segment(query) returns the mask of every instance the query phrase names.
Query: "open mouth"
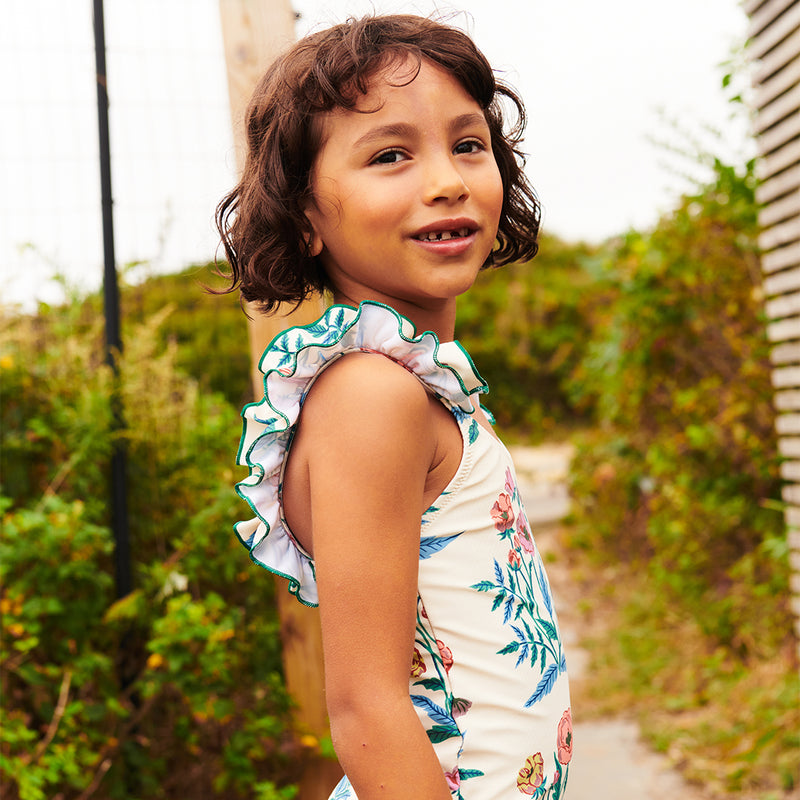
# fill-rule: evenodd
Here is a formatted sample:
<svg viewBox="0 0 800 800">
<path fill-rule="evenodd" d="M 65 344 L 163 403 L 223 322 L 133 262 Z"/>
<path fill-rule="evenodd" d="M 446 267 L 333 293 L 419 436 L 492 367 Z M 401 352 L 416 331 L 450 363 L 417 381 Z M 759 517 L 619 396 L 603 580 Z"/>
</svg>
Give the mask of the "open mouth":
<svg viewBox="0 0 800 800">
<path fill-rule="evenodd" d="M 414 237 L 416 240 L 431 242 L 463 238 L 469 235 L 472 231 L 468 228 L 461 228 L 456 230 L 434 231 L 420 234 Z"/>
</svg>

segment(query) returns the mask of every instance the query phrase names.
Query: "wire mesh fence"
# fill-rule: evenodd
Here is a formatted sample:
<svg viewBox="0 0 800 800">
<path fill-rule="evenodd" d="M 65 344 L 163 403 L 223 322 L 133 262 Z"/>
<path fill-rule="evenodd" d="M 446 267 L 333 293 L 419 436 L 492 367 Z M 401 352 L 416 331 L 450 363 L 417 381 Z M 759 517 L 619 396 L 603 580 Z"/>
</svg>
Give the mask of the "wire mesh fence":
<svg viewBox="0 0 800 800">
<path fill-rule="evenodd" d="M 212 259 L 217 244 L 212 222 L 215 204 L 234 179 L 235 167 L 217 0 L 142 0 L 134 5 L 120 0 L 105 0 L 112 173 L 117 261 L 126 279 L 133 282 L 151 273 L 176 270 L 187 264 Z M 55 302 L 72 290 L 96 289 L 102 280 L 102 247 L 92 8 L 90 0 L 66 4 L 53 0 L 6 0 L 0 35 L 0 70 L 5 78 L 0 86 L 0 173 L 5 189 L 0 210 L 0 290 L 3 305 L 18 304 L 30 309 L 38 301 Z"/>
</svg>

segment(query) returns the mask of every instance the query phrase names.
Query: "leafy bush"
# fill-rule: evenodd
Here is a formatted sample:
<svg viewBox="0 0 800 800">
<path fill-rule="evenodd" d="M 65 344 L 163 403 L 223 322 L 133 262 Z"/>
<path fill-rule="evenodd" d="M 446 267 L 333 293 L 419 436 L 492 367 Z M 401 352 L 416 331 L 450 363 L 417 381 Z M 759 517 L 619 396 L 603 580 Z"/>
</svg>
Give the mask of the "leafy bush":
<svg viewBox="0 0 800 800">
<path fill-rule="evenodd" d="M 609 244 L 605 257 L 585 263 L 598 282 L 583 307 L 592 329 L 590 345 L 568 384 L 574 400 L 594 407 L 598 428 L 581 436 L 571 472 L 575 508 L 571 539 L 613 582 L 607 591 L 622 603 L 605 615 L 615 620 L 611 633 L 596 645 L 593 682 L 606 704 L 615 695 L 625 709 L 641 708 L 646 733 L 686 764 L 688 773 L 718 792 L 793 789 L 798 768 L 795 648 L 789 606 L 787 547 L 781 512 L 779 474 L 767 343 L 761 310 L 753 163 L 741 171 L 713 160 L 714 180 L 684 200 L 649 233 L 633 232 Z"/>
<path fill-rule="evenodd" d="M 788 597 L 783 524 L 773 499 L 780 496 L 767 344 L 761 317 L 752 164 L 742 174 L 717 161 L 715 182 L 684 201 L 649 234 L 632 232 L 615 244 L 602 266 L 608 302 L 596 303 L 591 312 L 594 332 L 586 357 L 571 378 L 575 393 L 592 397 L 604 429 L 579 452 L 574 487 L 578 502 L 579 535 L 593 547 L 599 533 L 606 551 L 627 560 L 644 557 L 657 584 L 694 610 L 706 634 L 743 654 L 773 647 L 779 631 L 788 631 L 786 604 L 774 603 L 766 626 L 760 597 Z"/>
<path fill-rule="evenodd" d="M 115 435 L 109 409 L 114 380 L 102 359 L 102 328 L 96 321 L 96 299 L 3 322 L 0 345 L 3 396 L 0 435 L 3 528 L 0 543 L 0 609 L 4 631 L 0 661 L 5 716 L 0 737 L 0 766 L 4 798 L 30 800 L 45 798 L 227 798 L 259 796 L 262 800 L 291 797 L 299 756 L 289 734 L 289 703 L 281 677 L 278 627 L 269 581 L 250 567 L 229 527 L 240 511 L 229 466 L 239 426 L 236 410 L 220 396 L 201 391 L 195 381 L 176 368 L 178 345 L 162 334 L 169 311 L 158 312 L 126 332 L 120 384 L 127 428 Z M 107 491 L 108 460 L 115 436 L 127 446 L 131 546 L 135 592 L 115 600 Z"/>
<path fill-rule="evenodd" d="M 489 270 L 481 274 L 475 287 L 459 300 L 456 333 L 491 389 L 486 402 L 502 428 L 536 440 L 586 421 L 587 409 L 574 402 L 567 389 L 568 378 L 584 355 L 590 324 L 583 311 L 582 296 L 593 283 L 592 276 L 582 268 L 581 261 L 593 252 L 589 246 L 568 244 L 547 235 L 541 241 L 540 252 L 531 263 L 510 265 L 498 270 Z"/>
</svg>

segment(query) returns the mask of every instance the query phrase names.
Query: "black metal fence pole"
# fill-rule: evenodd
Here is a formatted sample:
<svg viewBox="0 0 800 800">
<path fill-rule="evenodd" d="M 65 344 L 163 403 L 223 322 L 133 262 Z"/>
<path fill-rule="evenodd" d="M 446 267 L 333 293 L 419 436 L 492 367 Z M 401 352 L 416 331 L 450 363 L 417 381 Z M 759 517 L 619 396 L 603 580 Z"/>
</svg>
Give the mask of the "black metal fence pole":
<svg viewBox="0 0 800 800">
<path fill-rule="evenodd" d="M 99 142 L 104 255 L 104 297 L 107 361 L 114 373 L 115 387 L 112 396 L 113 427 L 115 433 L 124 427 L 122 403 L 118 387 L 119 366 L 116 355 L 122 351 L 120 324 L 119 295 L 115 260 L 111 176 L 111 166 L 103 0 L 93 0 Z M 116 589 L 118 598 L 126 596 L 132 589 L 126 486 L 126 454 L 124 444 L 118 437 L 114 443 L 111 465 L 111 508 L 112 526 L 115 544 Z"/>
</svg>

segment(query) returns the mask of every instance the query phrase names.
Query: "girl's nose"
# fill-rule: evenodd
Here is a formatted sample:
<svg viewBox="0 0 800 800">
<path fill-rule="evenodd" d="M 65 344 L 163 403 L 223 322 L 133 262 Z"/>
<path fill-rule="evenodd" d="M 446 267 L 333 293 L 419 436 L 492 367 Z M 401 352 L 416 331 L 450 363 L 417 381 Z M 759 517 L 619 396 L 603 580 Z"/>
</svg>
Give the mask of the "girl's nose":
<svg viewBox="0 0 800 800">
<path fill-rule="evenodd" d="M 424 198 L 426 203 L 463 201 L 470 195 L 469 189 L 461 173 L 453 162 L 451 158 L 440 158 L 427 165 L 424 170 L 425 177 Z"/>
</svg>

